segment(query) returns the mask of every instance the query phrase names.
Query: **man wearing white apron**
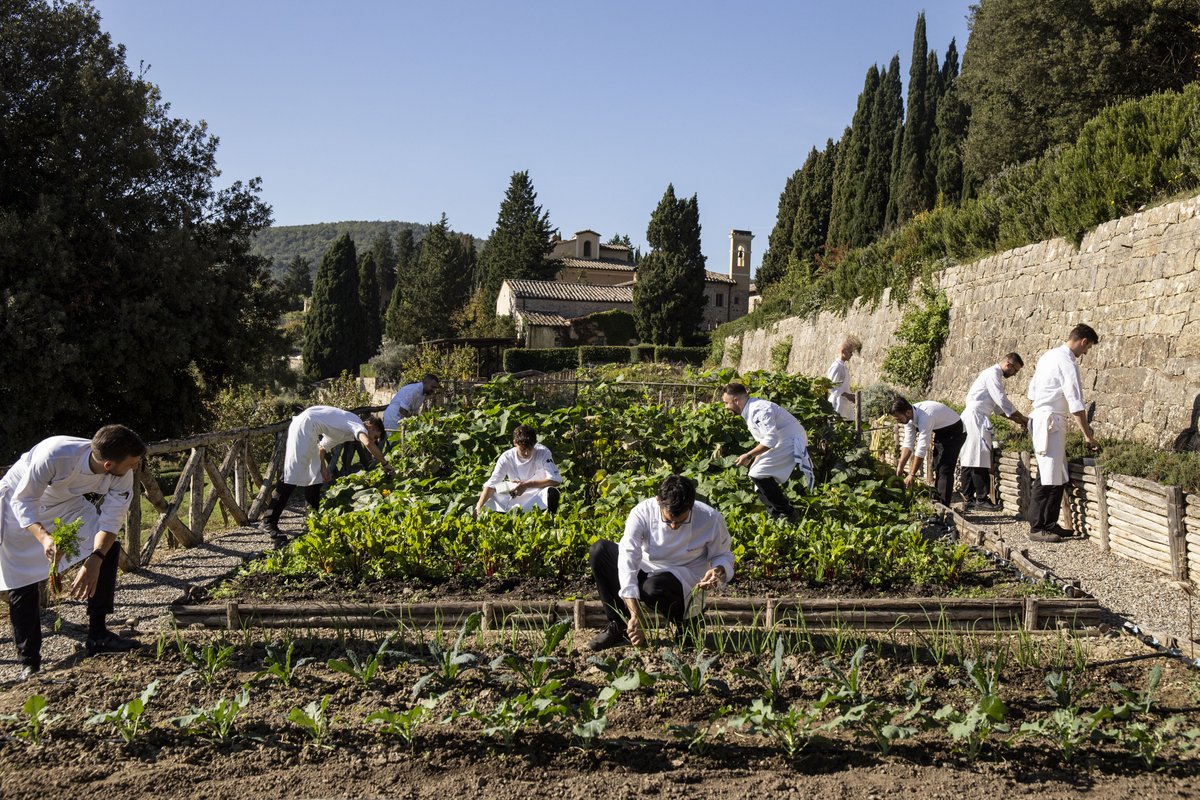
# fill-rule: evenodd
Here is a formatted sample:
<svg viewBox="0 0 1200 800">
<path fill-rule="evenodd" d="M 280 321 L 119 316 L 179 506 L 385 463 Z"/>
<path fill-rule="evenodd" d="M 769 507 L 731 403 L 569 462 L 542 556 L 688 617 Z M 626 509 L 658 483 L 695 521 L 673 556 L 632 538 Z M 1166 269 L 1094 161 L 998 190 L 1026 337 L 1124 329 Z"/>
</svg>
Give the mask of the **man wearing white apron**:
<svg viewBox="0 0 1200 800">
<path fill-rule="evenodd" d="M 139 646 L 137 642 L 119 637 L 107 629 L 106 618 L 113 610 L 120 547 L 117 538 L 133 495 L 134 472 L 147 447 L 133 431 L 119 424 L 103 426 L 91 440 L 64 436 L 50 437 L 23 454 L 0 481 L 0 589 L 7 590 L 15 647 L 23 667 L 22 680 L 41 670 L 40 582 L 47 579 L 50 565 L 57 562 L 59 571 L 81 564 L 69 590 L 73 598 L 87 599 L 89 626 L 85 649 L 89 655 L 130 650 Z M 68 559 L 57 552 L 51 533 L 58 524 L 68 524 L 82 519 L 77 535 L 78 554 Z M 99 510 L 85 495 L 100 495 Z"/>
<path fill-rule="evenodd" d="M 964 410 L 961 416 L 966 437 L 959 455 L 962 490 L 966 506 L 994 512 L 999 508 L 988 500 L 990 492 L 993 440 L 993 430 L 989 416 L 997 411 L 1023 428 L 1027 426 L 1028 419 L 1015 409 L 1003 388 L 1003 380 L 1016 375 L 1025 364 L 1017 352 L 1009 352 L 999 363 L 981 371 L 971 386 L 966 397 Z"/>
<path fill-rule="evenodd" d="M 955 465 L 965 438 L 963 425 L 957 412 L 940 402 L 927 400 L 912 404 L 902 397 L 897 397 L 893 404 L 890 413 L 895 420 L 903 425 L 901 451 L 895 475 L 904 477 L 905 486 L 909 488 L 915 480 L 928 453 L 932 436 L 934 449 L 933 464 L 935 476 L 935 497 L 944 505 L 949 506 L 954 483 Z M 911 464 L 906 476 L 905 466 Z"/>
<path fill-rule="evenodd" d="M 1058 524 L 1064 488 L 1069 480 L 1066 447 L 1067 430 L 1073 415 L 1090 449 L 1100 450 L 1086 416 L 1078 362 L 1099 340 L 1096 331 L 1085 323 L 1073 328 L 1064 344 L 1043 354 L 1038 362 L 1027 393 L 1032 405 L 1030 420 L 1031 436 L 1039 474 L 1032 492 L 1030 511 L 1030 540 L 1051 543 L 1061 541 L 1071 533 Z"/>
<path fill-rule="evenodd" d="M 537 434 L 531 426 L 521 425 L 514 430 L 512 447 L 500 456 L 489 479 L 485 484 L 474 511 L 475 517 L 484 509 L 502 512 L 520 512 L 538 508 L 555 513 L 558 506 L 561 475 L 548 448 L 537 442 Z"/>
<path fill-rule="evenodd" d="M 699 616 L 703 610 L 703 591 L 721 587 L 734 577 L 734 560 L 727 524 L 719 511 L 696 499 L 694 483 L 682 476 L 672 475 L 665 479 L 655 497 L 640 502 L 629 514 L 620 543 L 599 540 L 590 547 L 589 562 L 608 621 L 606 628 L 587 643 L 590 650 L 602 650 L 628 642 L 640 647 L 644 644 L 645 622 L 640 608 L 643 603 L 676 625 L 678 633 L 685 633 L 685 621 Z"/>
<path fill-rule="evenodd" d="M 793 508 L 782 487 L 798 465 L 804 477 L 807 488 L 811 491 L 815 482 L 814 470 L 807 448 L 807 436 L 803 425 L 790 413 L 773 402 L 750 397 L 744 384 L 733 382 L 723 388 L 722 401 L 726 409 L 743 417 L 756 444 L 754 448 L 739 456 L 735 463 L 740 467 L 750 465 L 749 475 L 760 498 L 774 519 L 793 519 Z"/>
<path fill-rule="evenodd" d="M 378 446 L 384 435 L 383 426 L 379 419 L 372 417 L 364 421 L 352 412 L 329 406 L 317 405 L 304 410 L 293 418 L 288 430 L 282 479 L 275 487 L 275 499 L 263 524 L 264 528 L 278 544 L 287 538 L 278 527 L 278 521 L 292 493 L 298 487 L 305 487 L 305 499 L 314 511 L 319 505 L 321 486 L 332 479 L 329 463 L 329 452 L 338 444 L 356 441 L 362 444 L 388 475 L 394 474 Z"/>
<path fill-rule="evenodd" d="M 847 336 L 840 345 L 837 358 L 832 362 L 827 373 L 827 377 L 833 384 L 828 396 L 828 400 L 838 414 L 848 421 L 853 422 L 855 418 L 855 411 L 853 405 L 855 401 L 855 396 L 851 391 L 850 376 L 848 368 L 848 363 L 855 353 L 861 352 L 862 344 L 856 337 Z"/>
<path fill-rule="evenodd" d="M 383 423 L 388 435 L 398 429 L 400 419 L 416 416 L 420 411 L 427 395 L 435 391 L 440 384 L 439 380 L 435 375 L 425 374 L 421 381 L 408 384 L 402 387 L 396 392 L 383 413 Z"/>
</svg>

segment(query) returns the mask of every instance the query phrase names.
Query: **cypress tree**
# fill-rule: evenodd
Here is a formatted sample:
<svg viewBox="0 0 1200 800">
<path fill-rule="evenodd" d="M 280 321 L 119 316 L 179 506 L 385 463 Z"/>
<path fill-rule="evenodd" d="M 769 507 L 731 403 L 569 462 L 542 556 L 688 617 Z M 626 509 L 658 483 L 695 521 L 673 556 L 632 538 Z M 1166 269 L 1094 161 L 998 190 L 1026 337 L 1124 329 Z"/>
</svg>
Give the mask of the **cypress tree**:
<svg viewBox="0 0 1200 800">
<path fill-rule="evenodd" d="M 450 230 L 447 217 L 444 213 L 439 222 L 431 225 L 425 238 L 421 244 L 412 277 L 402 291 L 394 326 L 389 325 L 389 339 L 406 344 L 415 344 L 429 339 L 445 337 L 453 332 L 451 319 L 454 313 L 466 300 L 467 283 L 474 260 L 473 246 L 467 246 L 471 238 L 459 236 Z"/>
<path fill-rule="evenodd" d="M 376 235 L 371 247 L 371 252 L 374 256 L 379 293 L 378 311 L 381 321 L 386 309 L 395 285 L 396 252 L 392 236 L 386 232 Z"/>
<path fill-rule="evenodd" d="M 701 230 L 696 194 L 686 200 L 677 200 L 672 184 L 667 189 L 650 219 L 647 231 L 647 240 L 652 250 L 641 259 L 633 291 L 633 314 L 640 339 L 648 343 L 672 345 L 685 341 L 697 330 L 703 318 L 703 296 L 705 281 L 705 259 L 701 252 L 700 240 Z"/>
<path fill-rule="evenodd" d="M 379 282 L 377 276 L 375 252 L 367 251 L 358 258 L 359 282 L 359 299 L 362 323 L 361 328 L 362 339 L 360 353 L 360 362 L 365 362 L 378 352 L 382 338 L 382 317 L 379 306 L 380 298 Z"/>
<path fill-rule="evenodd" d="M 318 268 L 309 311 L 305 319 L 303 355 L 305 375 L 312 380 L 335 376 L 346 370 L 356 373 L 360 360 L 363 338 L 358 282 L 358 270 L 354 243 L 349 234 L 344 234 L 330 245 Z"/>
<path fill-rule="evenodd" d="M 930 138 L 927 91 L 929 82 L 925 20 L 923 12 L 918 15 L 914 38 L 908 88 L 908 96 L 898 179 L 896 187 L 896 222 L 902 224 L 915 213 L 928 207 L 925 185 L 925 163 L 927 158 Z"/>
<path fill-rule="evenodd" d="M 776 223 L 769 236 L 767 248 L 755 276 L 755 282 L 760 293 L 773 284 L 778 282 L 786 274 L 788 267 L 788 260 L 792 250 L 793 232 L 800 203 L 800 197 L 803 185 L 813 168 L 818 157 L 818 150 L 814 147 L 810 152 L 803 166 L 789 177 L 779 199 Z"/>
<path fill-rule="evenodd" d="M 880 79 L 877 65 L 872 65 L 867 71 L 863 89 L 860 94 L 845 146 L 839 148 L 838 161 L 835 171 L 828 242 L 833 246 L 853 246 L 867 243 L 858 239 L 862 227 L 859 223 L 862 177 L 865 173 L 870 149 L 871 117 Z"/>
<path fill-rule="evenodd" d="M 815 151 L 815 157 L 805 175 L 792 228 L 792 239 L 788 262 L 788 271 L 797 273 L 800 277 L 809 277 L 815 273 L 814 258 L 824 248 L 827 240 L 832 202 L 834 173 L 839 145 L 828 138 L 824 150 Z"/>
<path fill-rule="evenodd" d="M 488 307 L 493 308 L 503 279 L 523 279 L 552 280 L 558 265 L 546 259 L 552 249 L 551 237 L 556 230 L 550 225 L 549 215 L 537 202 L 537 196 L 527 171 L 512 173 L 509 186 L 499 209 L 496 226 L 491 232 L 479 258 L 480 281 Z"/>
<path fill-rule="evenodd" d="M 939 144 L 936 127 L 936 115 L 945 91 L 941 69 L 936 52 L 932 50 L 928 53 L 926 69 L 927 78 L 926 97 L 926 128 L 928 132 L 928 143 L 923 163 L 923 171 L 921 184 L 922 200 L 921 211 L 933 208 L 936 202 L 936 178 Z"/>
<path fill-rule="evenodd" d="M 413 231 L 406 228 L 396 236 L 396 252 L 392 293 L 389 299 L 385 316 L 385 335 L 389 340 L 400 341 L 399 337 L 402 326 L 402 301 L 404 293 L 411 284 L 414 270 L 416 246 Z"/>
<path fill-rule="evenodd" d="M 960 97 L 957 89 L 958 65 L 958 55 L 955 41 L 951 40 L 942 67 L 942 78 L 945 91 L 938 105 L 935 128 L 936 192 L 943 202 L 950 204 L 959 202 L 964 195 L 962 160 L 962 148 L 968 126 L 968 109 Z"/>
<path fill-rule="evenodd" d="M 894 55 L 886 72 L 882 75 L 876 93 L 872 115 L 867 164 L 863 174 L 855 241 L 861 244 L 875 238 L 884 229 L 890 192 L 894 137 L 896 129 L 903 119 L 902 88 L 899 57 Z"/>
</svg>

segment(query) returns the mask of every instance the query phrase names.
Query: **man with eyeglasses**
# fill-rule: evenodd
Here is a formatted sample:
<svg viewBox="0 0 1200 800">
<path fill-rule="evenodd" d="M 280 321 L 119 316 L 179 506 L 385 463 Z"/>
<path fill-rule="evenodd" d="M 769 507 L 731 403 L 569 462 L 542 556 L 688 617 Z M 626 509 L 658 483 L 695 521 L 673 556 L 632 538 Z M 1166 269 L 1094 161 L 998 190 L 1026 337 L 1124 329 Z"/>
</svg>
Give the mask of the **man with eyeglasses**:
<svg viewBox="0 0 1200 800">
<path fill-rule="evenodd" d="M 734 563 L 729 532 L 722 514 L 707 504 L 696 500 L 695 485 L 684 476 L 672 475 L 665 479 L 655 497 L 640 502 L 627 517 L 624 533 L 619 543 L 603 540 L 592 545 L 588 559 L 609 624 L 587 644 L 588 649 L 597 651 L 628 643 L 641 647 L 645 644 L 645 622 L 642 604 L 661 615 L 683 632 L 687 620 L 703 612 L 703 590 L 720 588 L 733 577 Z"/>
</svg>

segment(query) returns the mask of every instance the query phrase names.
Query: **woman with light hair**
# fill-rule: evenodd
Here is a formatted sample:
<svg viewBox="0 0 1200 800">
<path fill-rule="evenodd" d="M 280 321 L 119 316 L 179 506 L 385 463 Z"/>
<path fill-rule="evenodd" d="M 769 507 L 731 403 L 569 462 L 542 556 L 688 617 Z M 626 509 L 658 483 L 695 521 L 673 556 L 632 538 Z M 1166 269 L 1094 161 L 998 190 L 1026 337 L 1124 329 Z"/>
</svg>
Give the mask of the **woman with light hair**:
<svg viewBox="0 0 1200 800">
<path fill-rule="evenodd" d="M 848 421 L 854 421 L 855 415 L 853 405 L 856 396 L 850 390 L 850 379 L 848 364 L 854 354 L 861 352 L 862 346 L 861 341 L 853 335 L 847 335 L 842 341 L 838 350 L 838 354 L 827 371 L 827 377 L 833 384 L 828 396 L 829 401 L 836 412 Z"/>
</svg>

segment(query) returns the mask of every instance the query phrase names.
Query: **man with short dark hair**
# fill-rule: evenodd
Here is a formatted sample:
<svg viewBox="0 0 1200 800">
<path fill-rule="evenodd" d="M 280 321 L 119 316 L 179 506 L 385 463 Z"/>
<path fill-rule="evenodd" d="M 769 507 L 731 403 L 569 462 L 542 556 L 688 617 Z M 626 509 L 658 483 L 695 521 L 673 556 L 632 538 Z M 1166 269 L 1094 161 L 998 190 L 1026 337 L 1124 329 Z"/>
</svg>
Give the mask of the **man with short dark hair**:
<svg viewBox="0 0 1200 800">
<path fill-rule="evenodd" d="M 756 444 L 752 449 L 739 456 L 735 462 L 738 467 L 749 466 L 749 475 L 760 498 L 773 518 L 787 520 L 793 518 L 793 508 L 781 485 L 788 481 L 794 469 L 798 466 L 804 476 L 807 488 L 811 490 L 815 482 L 814 470 L 807 448 L 808 442 L 805 428 L 792 414 L 773 402 L 749 396 L 745 385 L 732 381 L 722 389 L 722 403 L 727 410 L 743 417 Z"/>
<path fill-rule="evenodd" d="M 1003 380 L 1017 374 L 1024 365 L 1023 359 L 1015 352 L 1009 352 L 998 363 L 980 372 L 967 393 L 964 410 L 961 416 L 965 432 L 965 440 L 959 455 L 962 489 L 966 507 L 995 512 L 1000 508 L 989 501 L 991 478 L 993 430 L 989 415 L 998 412 L 1024 429 L 1028 419 L 1014 408 L 1003 387 Z"/>
<path fill-rule="evenodd" d="M 389 434 L 399 429 L 399 419 L 415 416 L 419 414 L 427 396 L 437 390 L 440 385 L 440 379 L 429 372 L 423 376 L 421 381 L 411 383 L 402 387 L 396 392 L 383 413 L 383 423 L 386 433 Z"/>
<path fill-rule="evenodd" d="M 297 486 L 305 487 L 305 499 L 313 511 L 319 507 L 321 486 L 332 480 L 329 454 L 337 444 L 358 441 L 390 476 L 393 472 L 379 448 L 384 436 L 383 426 L 378 418 L 371 417 L 364 422 L 357 414 L 335 407 L 319 405 L 306 409 L 294 417 L 289 425 L 282 478 L 275 487 L 275 499 L 262 526 L 277 544 L 285 542 L 287 537 L 278 527 L 279 518 Z"/>
<path fill-rule="evenodd" d="M 684 476 L 672 475 L 664 480 L 655 497 L 642 501 L 629 514 L 620 543 L 598 540 L 590 549 L 589 562 L 608 621 L 606 628 L 586 645 L 591 650 L 602 650 L 628 642 L 640 647 L 645 643 L 642 603 L 682 629 L 686 619 L 699 615 L 703 609 L 703 597 L 696 592 L 718 588 L 733 578 L 734 565 L 730 536 L 723 516 L 708 504 L 696 501 L 694 484 Z"/>
<path fill-rule="evenodd" d="M 537 441 L 537 434 L 531 426 L 521 424 L 513 431 L 513 447 L 502 453 L 483 489 L 474 510 L 475 517 L 485 509 L 502 512 L 523 511 L 539 508 L 555 513 L 557 509 L 562 478 L 549 449 Z"/>
<path fill-rule="evenodd" d="M 944 505 L 950 505 L 953 488 L 955 465 L 966 435 L 959 414 L 940 402 L 927 400 L 912 404 L 903 397 L 896 397 L 889 414 L 899 423 L 905 426 L 902 435 L 901 451 L 895 475 L 903 477 L 905 486 L 910 487 L 918 475 L 929 450 L 931 436 L 934 447 L 935 497 Z M 911 465 L 906 476 L 905 471 L 906 465 Z"/>
<path fill-rule="evenodd" d="M 38 672 L 41 667 L 40 582 L 47 579 L 50 566 L 57 563 L 59 573 L 78 563 L 81 566 L 70 587 L 72 597 L 87 600 L 89 627 L 85 645 L 88 655 L 131 650 L 139 646 L 137 642 L 121 638 L 107 629 L 106 618 L 113 612 L 119 554 L 117 537 L 133 495 L 134 472 L 147 448 L 137 434 L 122 425 L 105 425 L 90 440 L 64 436 L 49 437 L 21 456 L 0 481 L 0 589 L 7 591 L 15 648 L 23 666 L 22 680 Z M 76 534 L 77 554 L 69 558 L 58 551 L 51 533 L 58 525 L 82 522 Z M 85 495 L 101 495 L 98 509 Z"/>
<path fill-rule="evenodd" d="M 1089 449 L 1096 451 L 1100 449 L 1087 418 L 1078 363 L 1099 340 L 1096 330 L 1085 324 L 1074 326 L 1063 345 L 1046 352 L 1040 357 L 1026 393 L 1033 404 L 1030 419 L 1031 436 L 1038 467 L 1038 479 L 1033 488 L 1030 511 L 1030 539 L 1036 542 L 1057 543 L 1072 534 L 1058 523 L 1064 487 L 1070 481 L 1065 446 L 1071 416 L 1082 432 Z"/>
</svg>

